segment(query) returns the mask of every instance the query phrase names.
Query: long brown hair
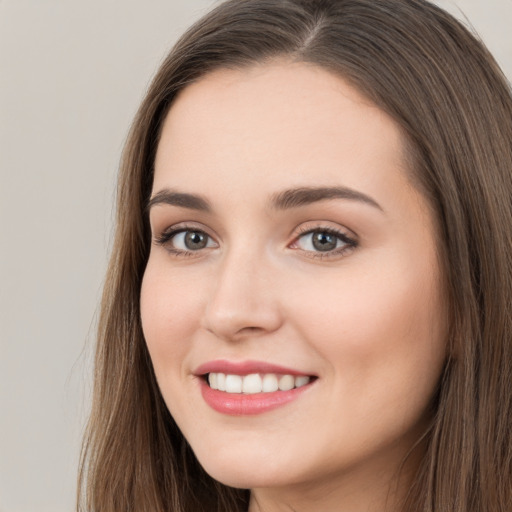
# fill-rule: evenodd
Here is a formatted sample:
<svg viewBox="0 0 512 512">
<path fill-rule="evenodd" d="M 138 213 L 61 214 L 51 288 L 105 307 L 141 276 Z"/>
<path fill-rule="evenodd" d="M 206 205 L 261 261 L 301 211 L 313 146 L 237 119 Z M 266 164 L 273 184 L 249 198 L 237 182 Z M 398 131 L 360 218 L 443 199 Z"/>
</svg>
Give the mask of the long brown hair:
<svg viewBox="0 0 512 512">
<path fill-rule="evenodd" d="M 123 156 L 118 185 L 117 230 L 103 295 L 97 345 L 93 405 L 84 445 L 79 486 L 79 510 L 90 512 L 154 512 L 247 511 L 249 492 L 220 485 L 203 471 L 161 399 L 142 333 L 139 308 L 140 287 L 151 243 L 146 207 L 152 184 L 153 165 L 161 124 L 178 92 L 216 68 L 239 68 L 279 57 L 317 65 L 343 77 L 393 118 L 402 129 L 409 148 L 412 178 L 428 199 L 436 216 L 450 312 L 449 356 L 436 400 L 432 424 L 426 435 L 428 447 L 411 488 L 405 510 L 428 512 L 506 512 L 512 508 L 512 97 L 508 83 L 489 52 L 468 30 L 441 9 L 423 0 L 228 0 L 211 11 L 181 38 L 158 71 L 134 121 Z"/>
</svg>

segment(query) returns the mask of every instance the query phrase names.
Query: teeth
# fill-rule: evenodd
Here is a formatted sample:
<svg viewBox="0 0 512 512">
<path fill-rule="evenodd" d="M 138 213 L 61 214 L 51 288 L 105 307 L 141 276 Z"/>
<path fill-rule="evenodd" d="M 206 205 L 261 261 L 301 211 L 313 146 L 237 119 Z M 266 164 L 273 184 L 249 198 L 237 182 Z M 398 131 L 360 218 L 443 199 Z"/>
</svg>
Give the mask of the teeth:
<svg viewBox="0 0 512 512">
<path fill-rule="evenodd" d="M 283 375 L 279 380 L 279 390 L 283 391 L 287 391 L 293 389 L 294 387 L 295 380 L 293 376 L 289 375 Z"/>
<path fill-rule="evenodd" d="M 310 381 L 310 377 L 306 376 L 300 376 L 295 378 L 295 387 L 301 387 L 308 384 Z"/>
<path fill-rule="evenodd" d="M 214 373 L 210 373 L 208 376 L 208 382 L 211 388 L 216 390 L 217 388 L 218 390 L 217 379 L 218 374 Z"/>
<path fill-rule="evenodd" d="M 259 374 L 251 374 L 243 377 L 242 388 L 242 392 L 250 394 L 259 393 L 262 391 L 262 380 Z"/>
<path fill-rule="evenodd" d="M 242 377 L 238 375 L 226 375 L 225 382 L 225 387 L 226 387 L 225 391 L 228 393 L 241 393 L 242 391 Z"/>
<path fill-rule="evenodd" d="M 286 391 L 307 385 L 311 379 L 307 376 L 300 376 L 269 374 L 251 374 L 244 376 L 220 373 L 208 373 L 208 382 L 211 388 L 230 393 L 234 393 L 238 394 L 242 393 L 247 394 L 265 393 L 279 391 Z"/>
<path fill-rule="evenodd" d="M 267 374 L 263 376 L 263 380 L 262 391 L 265 392 L 273 392 L 278 390 L 278 379 L 276 375 L 274 374 Z"/>
<path fill-rule="evenodd" d="M 225 384 L 226 379 L 226 375 L 222 373 L 218 373 L 217 376 L 217 389 L 221 391 L 226 391 L 226 382 Z"/>
</svg>

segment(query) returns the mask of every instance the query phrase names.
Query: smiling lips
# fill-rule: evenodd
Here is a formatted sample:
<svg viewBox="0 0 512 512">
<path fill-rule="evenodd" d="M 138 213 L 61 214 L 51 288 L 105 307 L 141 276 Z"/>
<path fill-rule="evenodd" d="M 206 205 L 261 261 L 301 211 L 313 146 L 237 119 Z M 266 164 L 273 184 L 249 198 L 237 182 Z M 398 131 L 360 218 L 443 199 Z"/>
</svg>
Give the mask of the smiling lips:
<svg viewBox="0 0 512 512">
<path fill-rule="evenodd" d="M 252 362 L 235 363 L 227 361 L 215 361 L 201 366 L 196 370 L 195 375 L 203 377 L 200 379 L 202 396 L 208 405 L 218 412 L 230 415 L 253 415 L 272 410 L 297 398 L 307 389 L 311 386 L 316 377 L 299 373 L 299 372 L 266 363 Z"/>
</svg>

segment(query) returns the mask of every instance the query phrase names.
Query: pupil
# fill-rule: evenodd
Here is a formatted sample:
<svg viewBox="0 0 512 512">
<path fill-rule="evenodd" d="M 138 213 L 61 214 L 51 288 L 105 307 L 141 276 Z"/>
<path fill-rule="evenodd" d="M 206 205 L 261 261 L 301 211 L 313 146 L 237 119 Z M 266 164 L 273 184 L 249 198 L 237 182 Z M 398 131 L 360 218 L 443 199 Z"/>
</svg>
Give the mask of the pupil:
<svg viewBox="0 0 512 512">
<path fill-rule="evenodd" d="M 335 236 L 328 233 L 322 232 L 317 232 L 313 234 L 313 240 L 312 238 L 313 245 L 317 250 L 322 251 L 329 251 L 335 249 L 337 244 L 337 240 Z"/>
<path fill-rule="evenodd" d="M 207 238 L 204 233 L 198 232 L 193 232 L 187 232 L 185 239 L 185 244 L 187 248 L 192 250 L 196 250 L 204 248 L 207 244 Z"/>
</svg>

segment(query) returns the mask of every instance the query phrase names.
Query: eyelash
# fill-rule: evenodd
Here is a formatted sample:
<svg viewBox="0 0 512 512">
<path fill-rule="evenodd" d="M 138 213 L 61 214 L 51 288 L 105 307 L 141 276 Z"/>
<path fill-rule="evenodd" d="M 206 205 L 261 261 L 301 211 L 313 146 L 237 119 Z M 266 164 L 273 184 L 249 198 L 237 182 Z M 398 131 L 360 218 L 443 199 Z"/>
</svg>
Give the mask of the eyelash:
<svg viewBox="0 0 512 512">
<path fill-rule="evenodd" d="M 299 240 L 307 235 L 315 233 L 323 233 L 334 236 L 344 244 L 342 247 L 329 251 L 310 251 L 297 249 L 308 255 L 306 256 L 312 258 L 324 259 L 332 257 L 338 257 L 354 249 L 358 246 L 358 241 L 339 230 L 329 227 L 318 226 L 313 228 L 299 228 L 297 235 L 289 246 L 296 245 Z M 194 251 L 190 250 L 177 249 L 169 244 L 174 237 L 181 233 L 192 232 L 202 233 L 210 239 L 213 239 L 207 232 L 194 226 L 183 225 L 177 228 L 170 228 L 161 233 L 155 240 L 156 244 L 163 247 L 174 256 L 186 258 L 198 256 L 202 249 Z"/>
<path fill-rule="evenodd" d="M 202 233 L 209 238 L 213 238 L 203 230 L 193 226 L 181 225 L 180 227 L 174 228 L 170 228 L 161 233 L 155 240 L 156 245 L 165 247 L 165 249 L 175 257 L 192 257 L 197 256 L 200 251 L 185 250 L 173 248 L 170 244 L 171 240 L 180 233 L 193 232 Z"/>
<path fill-rule="evenodd" d="M 320 251 L 304 251 L 310 258 L 325 259 L 333 257 L 339 257 L 345 254 L 345 253 L 354 249 L 358 246 L 358 241 L 349 236 L 344 232 L 330 227 L 316 226 L 318 227 L 310 228 L 300 227 L 298 235 L 294 239 L 291 245 L 295 245 L 301 238 L 314 233 L 322 233 L 334 236 L 344 244 L 342 247 L 329 251 L 324 252 Z"/>
</svg>

